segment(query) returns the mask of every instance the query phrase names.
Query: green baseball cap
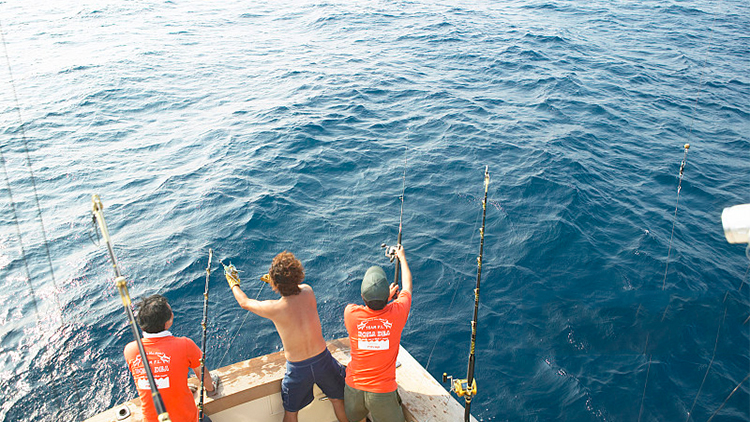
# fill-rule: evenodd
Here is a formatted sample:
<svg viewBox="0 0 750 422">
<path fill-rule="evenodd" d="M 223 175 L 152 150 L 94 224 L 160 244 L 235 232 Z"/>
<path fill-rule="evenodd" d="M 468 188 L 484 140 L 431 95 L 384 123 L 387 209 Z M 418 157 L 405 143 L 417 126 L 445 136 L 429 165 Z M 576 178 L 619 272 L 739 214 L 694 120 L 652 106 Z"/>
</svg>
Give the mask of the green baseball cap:
<svg viewBox="0 0 750 422">
<path fill-rule="evenodd" d="M 367 271 L 362 281 L 361 288 L 361 295 L 366 302 L 378 300 L 387 301 L 390 295 L 390 291 L 384 270 L 378 266 L 372 266 Z"/>
</svg>

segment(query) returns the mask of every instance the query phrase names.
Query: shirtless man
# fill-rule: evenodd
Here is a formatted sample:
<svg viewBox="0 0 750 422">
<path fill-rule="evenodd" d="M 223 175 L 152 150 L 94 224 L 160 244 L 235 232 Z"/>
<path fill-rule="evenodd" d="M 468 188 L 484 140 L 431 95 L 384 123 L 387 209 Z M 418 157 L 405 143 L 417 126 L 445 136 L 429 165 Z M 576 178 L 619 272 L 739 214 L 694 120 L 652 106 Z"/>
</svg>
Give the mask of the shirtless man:
<svg viewBox="0 0 750 422">
<path fill-rule="evenodd" d="M 298 411 L 313 401 L 313 383 L 317 384 L 328 397 L 340 422 L 347 422 L 343 400 L 344 396 L 345 368 L 329 353 L 323 336 L 314 293 L 310 286 L 302 283 L 304 279 L 304 270 L 300 261 L 296 259 L 292 253 L 285 251 L 275 257 L 267 275 L 262 279 L 269 283 L 273 290 L 281 295 L 281 299 L 260 301 L 248 298 L 240 287 L 240 281 L 235 270 L 225 270 L 225 274 L 233 295 L 241 307 L 273 322 L 281 339 L 287 363 L 287 370 L 282 383 L 282 398 L 285 411 L 283 422 L 297 422 Z"/>
</svg>

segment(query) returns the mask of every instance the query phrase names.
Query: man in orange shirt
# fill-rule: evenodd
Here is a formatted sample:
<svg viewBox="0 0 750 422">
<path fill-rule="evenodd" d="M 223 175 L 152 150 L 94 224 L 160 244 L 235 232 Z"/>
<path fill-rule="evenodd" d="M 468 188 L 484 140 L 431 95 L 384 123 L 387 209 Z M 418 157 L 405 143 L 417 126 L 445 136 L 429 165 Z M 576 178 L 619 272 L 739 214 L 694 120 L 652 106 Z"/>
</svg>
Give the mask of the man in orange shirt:
<svg viewBox="0 0 750 422">
<path fill-rule="evenodd" d="M 370 413 L 373 422 L 401 422 L 405 421 L 395 377 L 396 363 L 402 331 L 407 321 L 412 299 L 412 278 L 403 247 L 399 244 L 395 250 L 401 266 L 403 288 L 395 300 L 388 304 L 388 299 L 394 297 L 398 291 L 398 286 L 395 281 L 389 288 L 385 273 L 382 268 L 375 266 L 368 268 L 361 285 L 361 294 L 366 306 L 350 304 L 344 310 L 344 319 L 350 341 L 351 361 L 347 367 L 346 384 L 344 391 L 346 416 L 351 421 L 361 421 Z"/>
<path fill-rule="evenodd" d="M 198 418 L 198 410 L 192 393 L 187 382 L 189 367 L 198 375 L 202 355 L 201 351 L 193 341 L 185 337 L 175 337 L 167 330 L 173 325 L 174 315 L 165 297 L 157 294 L 147 297 L 140 302 L 137 315 L 138 322 L 143 332 L 143 343 L 156 384 L 172 422 L 196 422 Z M 157 416 L 144 366 L 136 343 L 134 340 L 125 347 L 124 354 L 138 391 L 144 417 L 147 422 L 157 422 Z M 207 370 L 204 377 L 204 384 L 209 397 L 215 396 L 219 379 L 217 375 L 211 376 Z M 211 421 L 205 415 L 203 421 Z"/>
</svg>

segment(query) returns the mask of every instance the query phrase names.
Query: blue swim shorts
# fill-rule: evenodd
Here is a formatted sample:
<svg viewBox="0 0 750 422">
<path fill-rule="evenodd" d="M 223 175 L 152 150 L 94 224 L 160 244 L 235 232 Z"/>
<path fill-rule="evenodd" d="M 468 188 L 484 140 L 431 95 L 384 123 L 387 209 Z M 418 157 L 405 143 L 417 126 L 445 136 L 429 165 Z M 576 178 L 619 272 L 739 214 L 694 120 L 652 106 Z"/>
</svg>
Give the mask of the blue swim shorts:
<svg viewBox="0 0 750 422">
<path fill-rule="evenodd" d="M 283 405 L 284 409 L 289 412 L 296 412 L 313 402 L 313 383 L 317 385 L 329 399 L 344 399 L 345 368 L 332 356 L 327 348 L 320 354 L 302 361 L 296 362 L 287 361 L 287 369 L 281 386 Z"/>
</svg>

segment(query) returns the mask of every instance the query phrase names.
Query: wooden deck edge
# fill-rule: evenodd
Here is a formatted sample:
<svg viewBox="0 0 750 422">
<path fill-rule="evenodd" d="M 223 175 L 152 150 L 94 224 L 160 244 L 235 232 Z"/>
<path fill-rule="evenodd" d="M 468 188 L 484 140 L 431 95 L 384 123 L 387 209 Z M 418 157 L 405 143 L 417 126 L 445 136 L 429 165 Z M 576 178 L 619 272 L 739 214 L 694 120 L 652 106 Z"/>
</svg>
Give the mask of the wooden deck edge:
<svg viewBox="0 0 750 422">
<path fill-rule="evenodd" d="M 220 376 L 219 396 L 214 399 L 204 397 L 204 408 L 207 415 L 215 414 L 231 408 L 281 391 L 281 382 L 286 370 L 286 360 L 282 351 L 235 363 L 212 371 Z M 401 346 L 398 359 L 401 364 L 396 372 L 399 391 L 403 401 L 403 408 L 408 421 L 413 422 L 443 422 L 463 420 L 464 408 Z M 84 422 L 142 422 L 139 398 L 135 399 L 114 407 L 89 418 Z M 348 337 L 330 340 L 327 345 L 333 356 L 345 366 L 350 362 Z M 128 407 L 131 417 L 117 420 L 118 409 Z M 199 388 L 199 380 L 192 376 L 187 383 Z"/>
</svg>

